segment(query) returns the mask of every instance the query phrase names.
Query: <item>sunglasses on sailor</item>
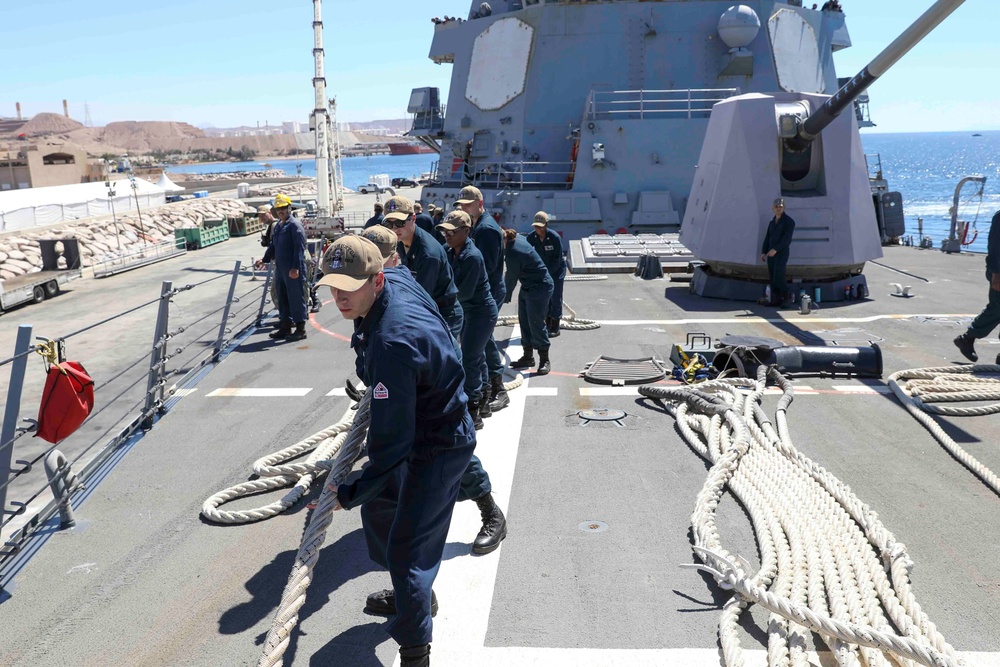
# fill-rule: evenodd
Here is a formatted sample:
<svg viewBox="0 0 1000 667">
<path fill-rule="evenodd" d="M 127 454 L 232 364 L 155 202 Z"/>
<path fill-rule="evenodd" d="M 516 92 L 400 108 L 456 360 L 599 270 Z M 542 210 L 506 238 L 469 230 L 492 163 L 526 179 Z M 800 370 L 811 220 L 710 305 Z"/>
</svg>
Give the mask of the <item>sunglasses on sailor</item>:
<svg viewBox="0 0 1000 667">
<path fill-rule="evenodd" d="M 407 219 L 401 220 L 393 220 L 383 219 L 381 223 L 382 226 L 392 229 L 392 228 L 399 229 L 404 227 L 407 223 Z"/>
</svg>

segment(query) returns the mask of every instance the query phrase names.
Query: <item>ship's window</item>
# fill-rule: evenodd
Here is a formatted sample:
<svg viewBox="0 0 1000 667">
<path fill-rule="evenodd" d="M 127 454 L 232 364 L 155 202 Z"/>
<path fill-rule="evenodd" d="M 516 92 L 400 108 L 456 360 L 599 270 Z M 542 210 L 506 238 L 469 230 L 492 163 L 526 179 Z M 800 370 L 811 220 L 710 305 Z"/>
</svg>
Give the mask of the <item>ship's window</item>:
<svg viewBox="0 0 1000 667">
<path fill-rule="evenodd" d="M 75 164 L 75 158 L 72 154 L 60 153 L 54 153 L 43 156 L 43 165 Z"/>
</svg>

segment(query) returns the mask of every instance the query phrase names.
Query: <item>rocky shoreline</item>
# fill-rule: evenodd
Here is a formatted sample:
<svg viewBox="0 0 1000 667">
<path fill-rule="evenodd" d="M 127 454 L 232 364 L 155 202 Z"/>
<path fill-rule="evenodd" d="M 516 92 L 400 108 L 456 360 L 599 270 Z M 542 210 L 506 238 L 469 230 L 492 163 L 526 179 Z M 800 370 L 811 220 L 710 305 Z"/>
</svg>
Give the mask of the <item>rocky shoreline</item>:
<svg viewBox="0 0 1000 667">
<path fill-rule="evenodd" d="M 109 256 L 127 252 L 146 243 L 153 243 L 174 238 L 174 229 L 200 227 L 205 219 L 215 219 L 241 215 L 255 210 L 237 199 L 197 199 L 169 204 L 142 212 L 141 221 L 135 211 L 117 216 L 117 237 L 115 223 L 110 215 L 76 221 L 36 231 L 26 230 L 0 237 L 0 279 L 9 279 L 28 273 L 41 271 L 42 263 L 38 240 L 74 238 L 79 240 L 82 266 L 87 267 L 93 265 L 94 261 Z"/>
<path fill-rule="evenodd" d="M 282 169 L 271 169 L 255 171 L 244 171 L 209 173 L 193 173 L 173 172 L 167 167 L 166 171 L 173 181 L 179 181 L 190 182 L 213 181 L 237 181 L 257 179 L 287 178 L 288 176 Z"/>
</svg>

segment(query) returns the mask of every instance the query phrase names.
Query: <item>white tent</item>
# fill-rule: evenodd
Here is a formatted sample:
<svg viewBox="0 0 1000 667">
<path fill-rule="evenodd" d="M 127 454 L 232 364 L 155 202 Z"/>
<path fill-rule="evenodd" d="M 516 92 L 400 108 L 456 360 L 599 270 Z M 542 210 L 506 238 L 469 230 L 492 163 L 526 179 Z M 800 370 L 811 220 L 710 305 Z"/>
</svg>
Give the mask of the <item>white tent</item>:
<svg viewBox="0 0 1000 667">
<path fill-rule="evenodd" d="M 177 185 L 169 179 L 165 171 L 161 173 L 161 178 L 157 181 L 156 185 L 167 192 L 181 192 L 186 189 Z"/>
<path fill-rule="evenodd" d="M 108 187 L 102 182 L 91 183 L 13 190 L 0 192 L 0 231 L 9 231 L 29 228 L 96 216 L 112 214 Z M 163 205 L 165 201 L 164 189 L 140 178 L 135 179 L 135 192 L 128 179 L 112 181 L 114 211 L 119 214 L 134 210 L 137 204 L 143 209 Z"/>
</svg>

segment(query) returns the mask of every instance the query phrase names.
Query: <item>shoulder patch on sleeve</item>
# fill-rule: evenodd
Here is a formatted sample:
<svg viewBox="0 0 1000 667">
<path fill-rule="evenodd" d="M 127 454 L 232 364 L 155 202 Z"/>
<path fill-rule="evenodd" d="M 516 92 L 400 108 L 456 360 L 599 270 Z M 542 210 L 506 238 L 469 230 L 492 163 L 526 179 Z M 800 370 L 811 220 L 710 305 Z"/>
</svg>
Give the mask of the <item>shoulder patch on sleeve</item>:
<svg viewBox="0 0 1000 667">
<path fill-rule="evenodd" d="M 375 387 L 373 391 L 373 398 L 379 400 L 389 399 L 389 394 L 387 388 L 380 381 Z"/>
</svg>

